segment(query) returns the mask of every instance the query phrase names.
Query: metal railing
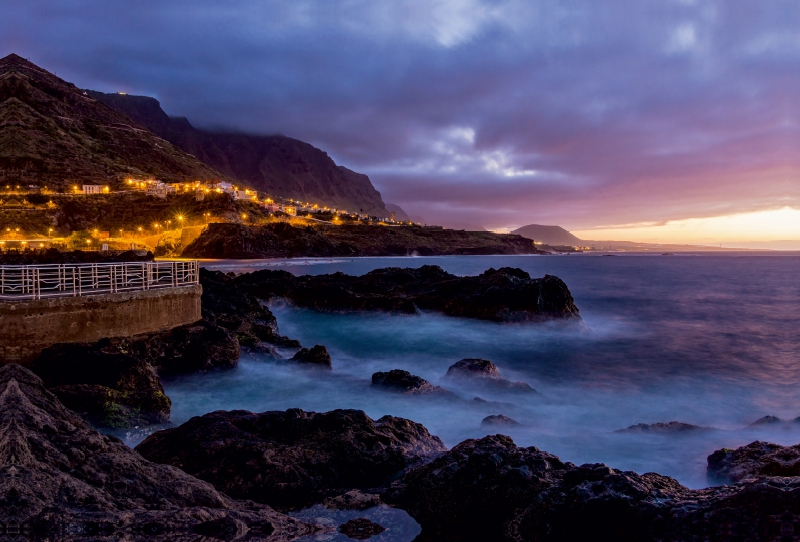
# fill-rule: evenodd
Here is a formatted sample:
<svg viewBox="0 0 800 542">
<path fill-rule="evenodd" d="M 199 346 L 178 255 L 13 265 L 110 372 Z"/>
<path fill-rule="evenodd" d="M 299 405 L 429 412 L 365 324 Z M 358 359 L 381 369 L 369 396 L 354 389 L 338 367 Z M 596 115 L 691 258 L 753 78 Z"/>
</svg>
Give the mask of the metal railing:
<svg viewBox="0 0 800 542">
<path fill-rule="evenodd" d="M 73 297 L 179 287 L 195 285 L 199 282 L 199 263 L 195 261 L 160 261 L 158 262 L 137 262 L 4 266 L 0 266 L 0 301 L 34 300 L 57 297 Z"/>
</svg>

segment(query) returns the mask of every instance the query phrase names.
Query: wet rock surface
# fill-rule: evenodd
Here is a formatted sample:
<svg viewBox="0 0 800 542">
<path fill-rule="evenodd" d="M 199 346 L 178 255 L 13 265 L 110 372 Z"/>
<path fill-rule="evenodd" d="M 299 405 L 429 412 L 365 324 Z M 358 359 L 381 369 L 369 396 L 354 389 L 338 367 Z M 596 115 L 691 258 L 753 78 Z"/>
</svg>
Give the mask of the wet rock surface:
<svg viewBox="0 0 800 542">
<path fill-rule="evenodd" d="M 426 380 L 403 370 L 395 369 L 387 372 L 377 372 L 372 375 L 372 385 L 381 388 L 392 391 L 410 395 L 427 395 L 431 394 L 448 395 L 454 395 L 441 387 L 433 385 Z"/>
<path fill-rule="evenodd" d="M 287 541 L 318 532 L 319 528 L 279 513 L 265 505 L 233 500 L 206 483 L 170 466 L 151 463 L 113 437 L 101 435 L 61 403 L 32 372 L 17 365 L 0 366 L 0 520 L 3 526 L 2 534 L 14 540 L 129 540 L 188 541 L 207 536 L 220 540 L 254 540 Z"/>
<path fill-rule="evenodd" d="M 614 431 L 617 433 L 646 433 L 669 434 L 704 431 L 712 430 L 713 428 L 699 426 L 676 421 L 669 422 L 661 422 L 650 424 L 643 423 L 632 425 L 626 428 Z"/>
<path fill-rule="evenodd" d="M 290 359 L 302 363 L 309 364 L 323 368 L 330 369 L 332 368 L 331 358 L 325 346 L 320 345 L 316 345 L 310 349 L 306 348 L 302 348 Z"/>
<path fill-rule="evenodd" d="M 357 311 L 376 310 L 410 314 L 423 310 L 433 310 L 449 315 L 505 322 L 538 321 L 553 319 L 576 320 L 580 318 L 579 312 L 565 283 L 556 277 L 548 275 L 534 280 L 524 271 L 514 268 L 489 269 L 479 276 L 460 277 L 446 272 L 438 266 L 426 265 L 417 269 L 403 268 L 385 268 L 372 271 L 362 276 L 351 276 L 340 273 L 313 276 L 307 275 L 297 277 L 285 271 L 262 270 L 237 276 L 234 281 L 242 289 L 261 299 L 284 298 L 301 307 L 324 311 Z"/>
<path fill-rule="evenodd" d="M 747 445 L 734 449 L 723 448 L 714 452 L 708 456 L 708 464 L 707 471 L 710 479 L 719 483 L 734 483 L 751 477 L 766 476 L 795 477 L 800 476 L 800 444 L 792 446 L 784 446 L 760 441 L 756 441 Z"/>
<path fill-rule="evenodd" d="M 232 496 L 250 499 L 283 509 L 298 508 L 322 501 L 327 496 L 339 495 L 351 489 L 381 487 L 411 466 L 432 458 L 446 450 L 441 440 L 431 434 L 421 425 L 405 419 L 388 416 L 373 421 L 361 410 L 335 410 L 324 414 L 293 409 L 258 414 L 246 411 L 216 412 L 193 418 L 179 427 L 155 432 L 135 449 L 150 460 L 175 466 L 214 485 Z"/>
<path fill-rule="evenodd" d="M 412 469 L 384 495 L 383 499 L 407 510 L 423 527 L 419 542 L 488 540 L 525 541 L 617 540 L 638 541 L 733 540 L 796 540 L 800 534 L 800 477 L 758 476 L 744 479 L 735 485 L 689 490 L 671 478 L 654 473 L 640 474 L 617 470 L 602 464 L 572 465 L 538 449 L 517 447 L 509 437 L 496 435 L 463 442 L 430 463 Z M 764 464 L 783 447 L 755 443 L 740 452 Z M 785 458 L 797 452 L 784 452 Z"/>
<path fill-rule="evenodd" d="M 449 367 L 445 377 L 461 383 L 476 386 L 481 386 L 505 391 L 536 392 L 528 383 L 518 381 L 514 382 L 502 378 L 500 371 L 495 364 L 488 360 L 477 358 L 467 358 L 459 361 Z"/>
<path fill-rule="evenodd" d="M 522 425 L 515 420 L 505 415 L 500 414 L 498 415 L 491 415 L 484 418 L 481 422 L 481 427 L 498 428 L 506 427 L 509 428 L 515 427 L 519 427 Z"/>
<path fill-rule="evenodd" d="M 93 344 L 60 344 L 45 349 L 30 368 L 42 379 L 45 386 L 58 397 L 60 401 L 96 426 L 116 428 L 162 423 L 169 419 L 171 402 L 165 393 L 154 368 L 146 362 L 122 352 L 107 339 Z"/>
<path fill-rule="evenodd" d="M 195 323 L 177 327 L 163 332 L 139 335 L 128 338 L 116 338 L 110 340 L 119 350 L 145 361 L 154 367 L 160 375 L 177 375 L 217 369 L 227 369 L 237 366 L 240 355 L 240 345 L 234 333 L 204 319 Z"/>
<path fill-rule="evenodd" d="M 366 540 L 387 530 L 384 527 L 365 518 L 354 518 L 339 526 L 339 532 L 346 535 L 350 538 L 356 540 Z"/>
<path fill-rule="evenodd" d="M 212 324 L 228 330 L 234 334 L 240 342 L 250 349 L 255 348 L 261 343 L 286 347 L 300 347 L 299 342 L 280 335 L 278 331 L 277 320 L 269 309 L 256 297 L 239 286 L 234 276 L 201 268 L 200 273 L 200 283 L 204 289 L 201 300 L 203 318 Z"/>
</svg>

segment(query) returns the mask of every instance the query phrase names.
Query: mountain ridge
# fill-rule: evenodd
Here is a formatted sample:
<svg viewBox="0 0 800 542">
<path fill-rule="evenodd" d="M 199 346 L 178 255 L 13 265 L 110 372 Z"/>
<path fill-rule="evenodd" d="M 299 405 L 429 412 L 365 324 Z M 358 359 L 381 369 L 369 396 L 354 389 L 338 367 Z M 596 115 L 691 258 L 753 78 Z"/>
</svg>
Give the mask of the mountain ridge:
<svg viewBox="0 0 800 542">
<path fill-rule="evenodd" d="M 123 94 L 112 94 L 86 90 L 89 95 L 124 114 L 140 125 L 185 151 L 204 163 L 251 187 L 271 194 L 330 206 L 380 216 L 388 216 L 390 212 L 367 176 L 337 164 L 323 151 L 308 143 L 283 135 L 260 135 L 235 132 L 211 131 L 195 128 L 186 117 L 170 117 L 155 98 Z"/>
<path fill-rule="evenodd" d="M 156 177 L 166 181 L 209 180 L 226 176 L 158 136 L 139 127 L 123 114 L 88 95 L 85 91 L 15 54 L 0 59 L 0 180 L 10 183 L 65 189 L 74 184 L 88 184 L 121 185 L 126 177 Z"/>
</svg>

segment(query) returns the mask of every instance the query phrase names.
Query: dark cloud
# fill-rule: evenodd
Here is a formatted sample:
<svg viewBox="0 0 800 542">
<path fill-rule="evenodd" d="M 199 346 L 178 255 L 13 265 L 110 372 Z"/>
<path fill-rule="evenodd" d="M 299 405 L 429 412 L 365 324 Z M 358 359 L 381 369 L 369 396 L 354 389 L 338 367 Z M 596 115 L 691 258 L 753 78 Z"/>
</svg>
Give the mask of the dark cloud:
<svg viewBox="0 0 800 542">
<path fill-rule="evenodd" d="M 386 199 L 403 205 L 412 214 L 501 227 L 536 222 L 559 223 L 571 228 L 711 215 L 800 204 L 797 94 L 800 89 L 800 5 L 791 0 L 654 0 L 565 1 L 561 0 L 384 0 L 211 2 L 207 0 L 118 2 L 78 1 L 57 3 L 33 0 L 8 6 L 0 23 L 0 54 L 17 52 L 81 86 L 157 96 L 168 113 L 187 116 L 197 125 L 295 136 L 318 145 L 344 165 L 369 174 Z"/>
</svg>

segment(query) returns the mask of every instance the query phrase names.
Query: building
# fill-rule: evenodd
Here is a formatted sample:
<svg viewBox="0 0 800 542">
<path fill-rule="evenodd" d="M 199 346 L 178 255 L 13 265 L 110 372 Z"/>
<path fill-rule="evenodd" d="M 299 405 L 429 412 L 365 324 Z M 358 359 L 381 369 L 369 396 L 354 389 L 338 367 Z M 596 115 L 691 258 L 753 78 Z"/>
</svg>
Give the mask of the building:
<svg viewBox="0 0 800 542">
<path fill-rule="evenodd" d="M 297 212 L 297 208 L 293 206 L 289 206 L 283 205 L 285 206 L 280 206 L 280 210 L 285 213 L 289 215 L 296 216 Z"/>
<path fill-rule="evenodd" d="M 99 194 L 104 193 L 103 186 L 99 185 L 83 185 L 82 190 L 83 194 Z M 107 189 L 104 191 L 107 192 Z"/>
</svg>

